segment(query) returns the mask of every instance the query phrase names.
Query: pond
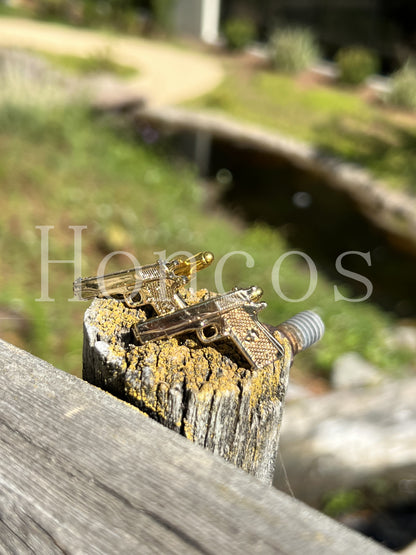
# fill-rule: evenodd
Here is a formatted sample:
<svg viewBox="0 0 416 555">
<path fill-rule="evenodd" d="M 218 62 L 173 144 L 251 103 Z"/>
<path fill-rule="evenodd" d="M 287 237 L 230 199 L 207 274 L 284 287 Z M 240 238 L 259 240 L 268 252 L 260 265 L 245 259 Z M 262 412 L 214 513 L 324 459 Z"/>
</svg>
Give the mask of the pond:
<svg viewBox="0 0 416 555">
<path fill-rule="evenodd" d="M 369 279 L 373 286 L 371 301 L 402 318 L 414 318 L 416 314 L 416 298 L 414 291 L 416 268 L 416 252 L 402 241 L 377 227 L 364 216 L 356 202 L 324 178 L 297 166 L 281 156 L 226 139 L 216 137 L 204 132 L 182 131 L 165 135 L 163 140 L 170 153 L 186 158 L 196 164 L 201 177 L 216 188 L 217 201 L 231 213 L 238 216 L 246 222 L 264 222 L 277 229 L 285 239 L 290 249 L 302 251 L 312 258 L 318 270 L 339 285 L 345 284 L 351 288 L 356 298 L 363 297 L 368 289 L 358 279 L 341 275 L 336 266 L 337 257 L 352 250 L 367 254 L 371 262 L 371 267 L 363 255 L 349 255 L 342 263 L 345 268 Z"/>
</svg>

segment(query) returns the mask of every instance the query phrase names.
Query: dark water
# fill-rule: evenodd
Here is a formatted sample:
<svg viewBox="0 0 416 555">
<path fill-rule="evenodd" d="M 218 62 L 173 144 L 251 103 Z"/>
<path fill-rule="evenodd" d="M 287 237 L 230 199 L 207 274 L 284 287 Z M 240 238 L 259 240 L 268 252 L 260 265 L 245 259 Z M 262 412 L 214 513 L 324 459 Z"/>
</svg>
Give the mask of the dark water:
<svg viewBox="0 0 416 555">
<path fill-rule="evenodd" d="M 369 512 L 365 517 L 359 518 L 356 517 L 344 523 L 359 532 L 371 538 L 380 543 L 385 547 L 392 550 L 402 550 L 415 540 L 416 520 L 416 512 L 414 504 L 407 504 L 403 505 L 393 506 L 382 511 Z"/>
<path fill-rule="evenodd" d="M 357 251 L 370 254 L 371 267 L 363 256 L 350 254 L 342 260 L 343 267 L 369 279 L 373 286 L 371 301 L 401 317 L 416 317 L 416 297 L 414 293 L 416 270 L 416 252 L 411 252 L 406 245 L 377 228 L 362 215 L 358 205 L 345 194 L 334 189 L 329 182 L 295 165 L 279 156 L 199 133 L 176 133 L 167 139 L 168 149 L 197 163 L 201 176 L 216 184 L 220 193 L 218 201 L 230 211 L 237 214 L 247 222 L 265 222 L 278 230 L 287 240 L 290 249 L 303 251 L 311 257 L 319 271 L 338 284 L 347 284 L 356 298 L 363 297 L 367 291 L 366 286 L 357 280 L 341 275 L 335 265 L 338 257 L 347 251 Z"/>
</svg>

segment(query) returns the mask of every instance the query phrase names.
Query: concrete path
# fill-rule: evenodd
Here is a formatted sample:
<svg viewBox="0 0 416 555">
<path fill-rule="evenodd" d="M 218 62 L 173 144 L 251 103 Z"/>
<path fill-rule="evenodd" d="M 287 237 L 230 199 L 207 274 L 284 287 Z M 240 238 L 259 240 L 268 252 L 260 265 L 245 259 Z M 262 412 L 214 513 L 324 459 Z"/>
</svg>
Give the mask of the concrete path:
<svg viewBox="0 0 416 555">
<path fill-rule="evenodd" d="M 0 46 L 38 49 L 54 53 L 87 56 L 108 50 L 114 61 L 137 68 L 141 74 L 122 87 L 125 95 L 144 96 L 151 106 L 171 105 L 191 99 L 208 92 L 219 84 L 223 77 L 222 65 L 213 57 L 174 47 L 167 44 L 140 38 L 126 37 L 107 34 L 103 32 L 88 30 L 18 18 L 2 17 L 0 21 Z M 108 84 L 100 92 L 108 97 L 116 96 L 122 92 Z"/>
</svg>

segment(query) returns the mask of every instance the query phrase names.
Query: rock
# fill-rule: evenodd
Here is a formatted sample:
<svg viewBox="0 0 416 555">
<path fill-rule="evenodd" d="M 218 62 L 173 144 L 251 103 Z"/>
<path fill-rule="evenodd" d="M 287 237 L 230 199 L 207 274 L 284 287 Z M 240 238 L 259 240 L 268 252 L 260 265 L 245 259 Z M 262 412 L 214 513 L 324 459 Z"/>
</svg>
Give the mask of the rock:
<svg viewBox="0 0 416 555">
<path fill-rule="evenodd" d="M 302 399 L 308 398 L 314 395 L 312 391 L 304 386 L 294 382 L 293 380 L 289 382 L 288 388 L 286 394 L 286 402 L 293 402 Z"/>
<path fill-rule="evenodd" d="M 337 358 L 332 369 L 331 382 L 334 389 L 338 390 L 342 390 L 380 384 L 383 378 L 379 370 L 368 362 L 356 352 L 347 352 Z"/>
<path fill-rule="evenodd" d="M 416 541 L 414 541 L 403 550 L 401 551 L 402 555 L 416 555 Z"/>
<path fill-rule="evenodd" d="M 354 391 L 340 391 L 287 404 L 284 413 L 280 449 L 282 463 L 278 462 L 279 471 L 275 475 L 274 484 L 281 489 L 288 490 L 282 467 L 283 463 L 289 484 L 296 497 L 314 506 L 321 507 L 322 500 L 329 491 L 365 487 L 381 483 L 394 492 L 395 503 L 408 503 L 416 498 L 416 377 L 367 389 L 358 389 Z"/>
<path fill-rule="evenodd" d="M 93 108 L 98 110 L 105 111 L 127 112 L 137 110 L 143 108 L 147 102 L 140 92 L 137 91 L 137 86 L 126 83 L 126 81 L 109 74 L 98 73 L 79 80 L 80 86 L 85 92 Z"/>
<path fill-rule="evenodd" d="M 390 334 L 389 339 L 391 346 L 398 348 L 407 349 L 416 352 L 416 327 L 408 325 L 400 325 L 395 328 Z"/>
</svg>

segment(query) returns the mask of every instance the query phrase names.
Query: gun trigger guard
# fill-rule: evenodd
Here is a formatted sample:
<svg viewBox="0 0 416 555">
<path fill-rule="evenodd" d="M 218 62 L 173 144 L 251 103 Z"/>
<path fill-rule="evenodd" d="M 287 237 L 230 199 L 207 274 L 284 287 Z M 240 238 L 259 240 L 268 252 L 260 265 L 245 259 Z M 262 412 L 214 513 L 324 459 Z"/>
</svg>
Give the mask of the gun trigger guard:
<svg viewBox="0 0 416 555">
<path fill-rule="evenodd" d="M 219 332 L 218 328 L 215 324 L 211 324 L 204 327 L 202 327 L 196 331 L 197 336 L 200 341 L 205 344 L 208 344 L 217 340 L 219 336 Z M 205 330 L 211 330 L 214 332 L 211 334 L 207 335 L 205 334 Z"/>
<path fill-rule="evenodd" d="M 164 267 L 166 271 L 166 273 L 170 276 L 175 276 L 175 270 L 179 267 L 181 266 L 181 262 L 187 258 L 185 257 L 184 256 L 182 261 L 180 257 L 177 257 L 177 258 L 167 263 L 164 263 Z"/>
<path fill-rule="evenodd" d="M 125 294 L 123 295 L 126 305 L 130 308 L 137 308 L 143 304 L 142 299 L 140 293 L 135 293 L 134 297 L 130 294 Z M 136 299 L 138 300 L 133 300 Z"/>
</svg>

